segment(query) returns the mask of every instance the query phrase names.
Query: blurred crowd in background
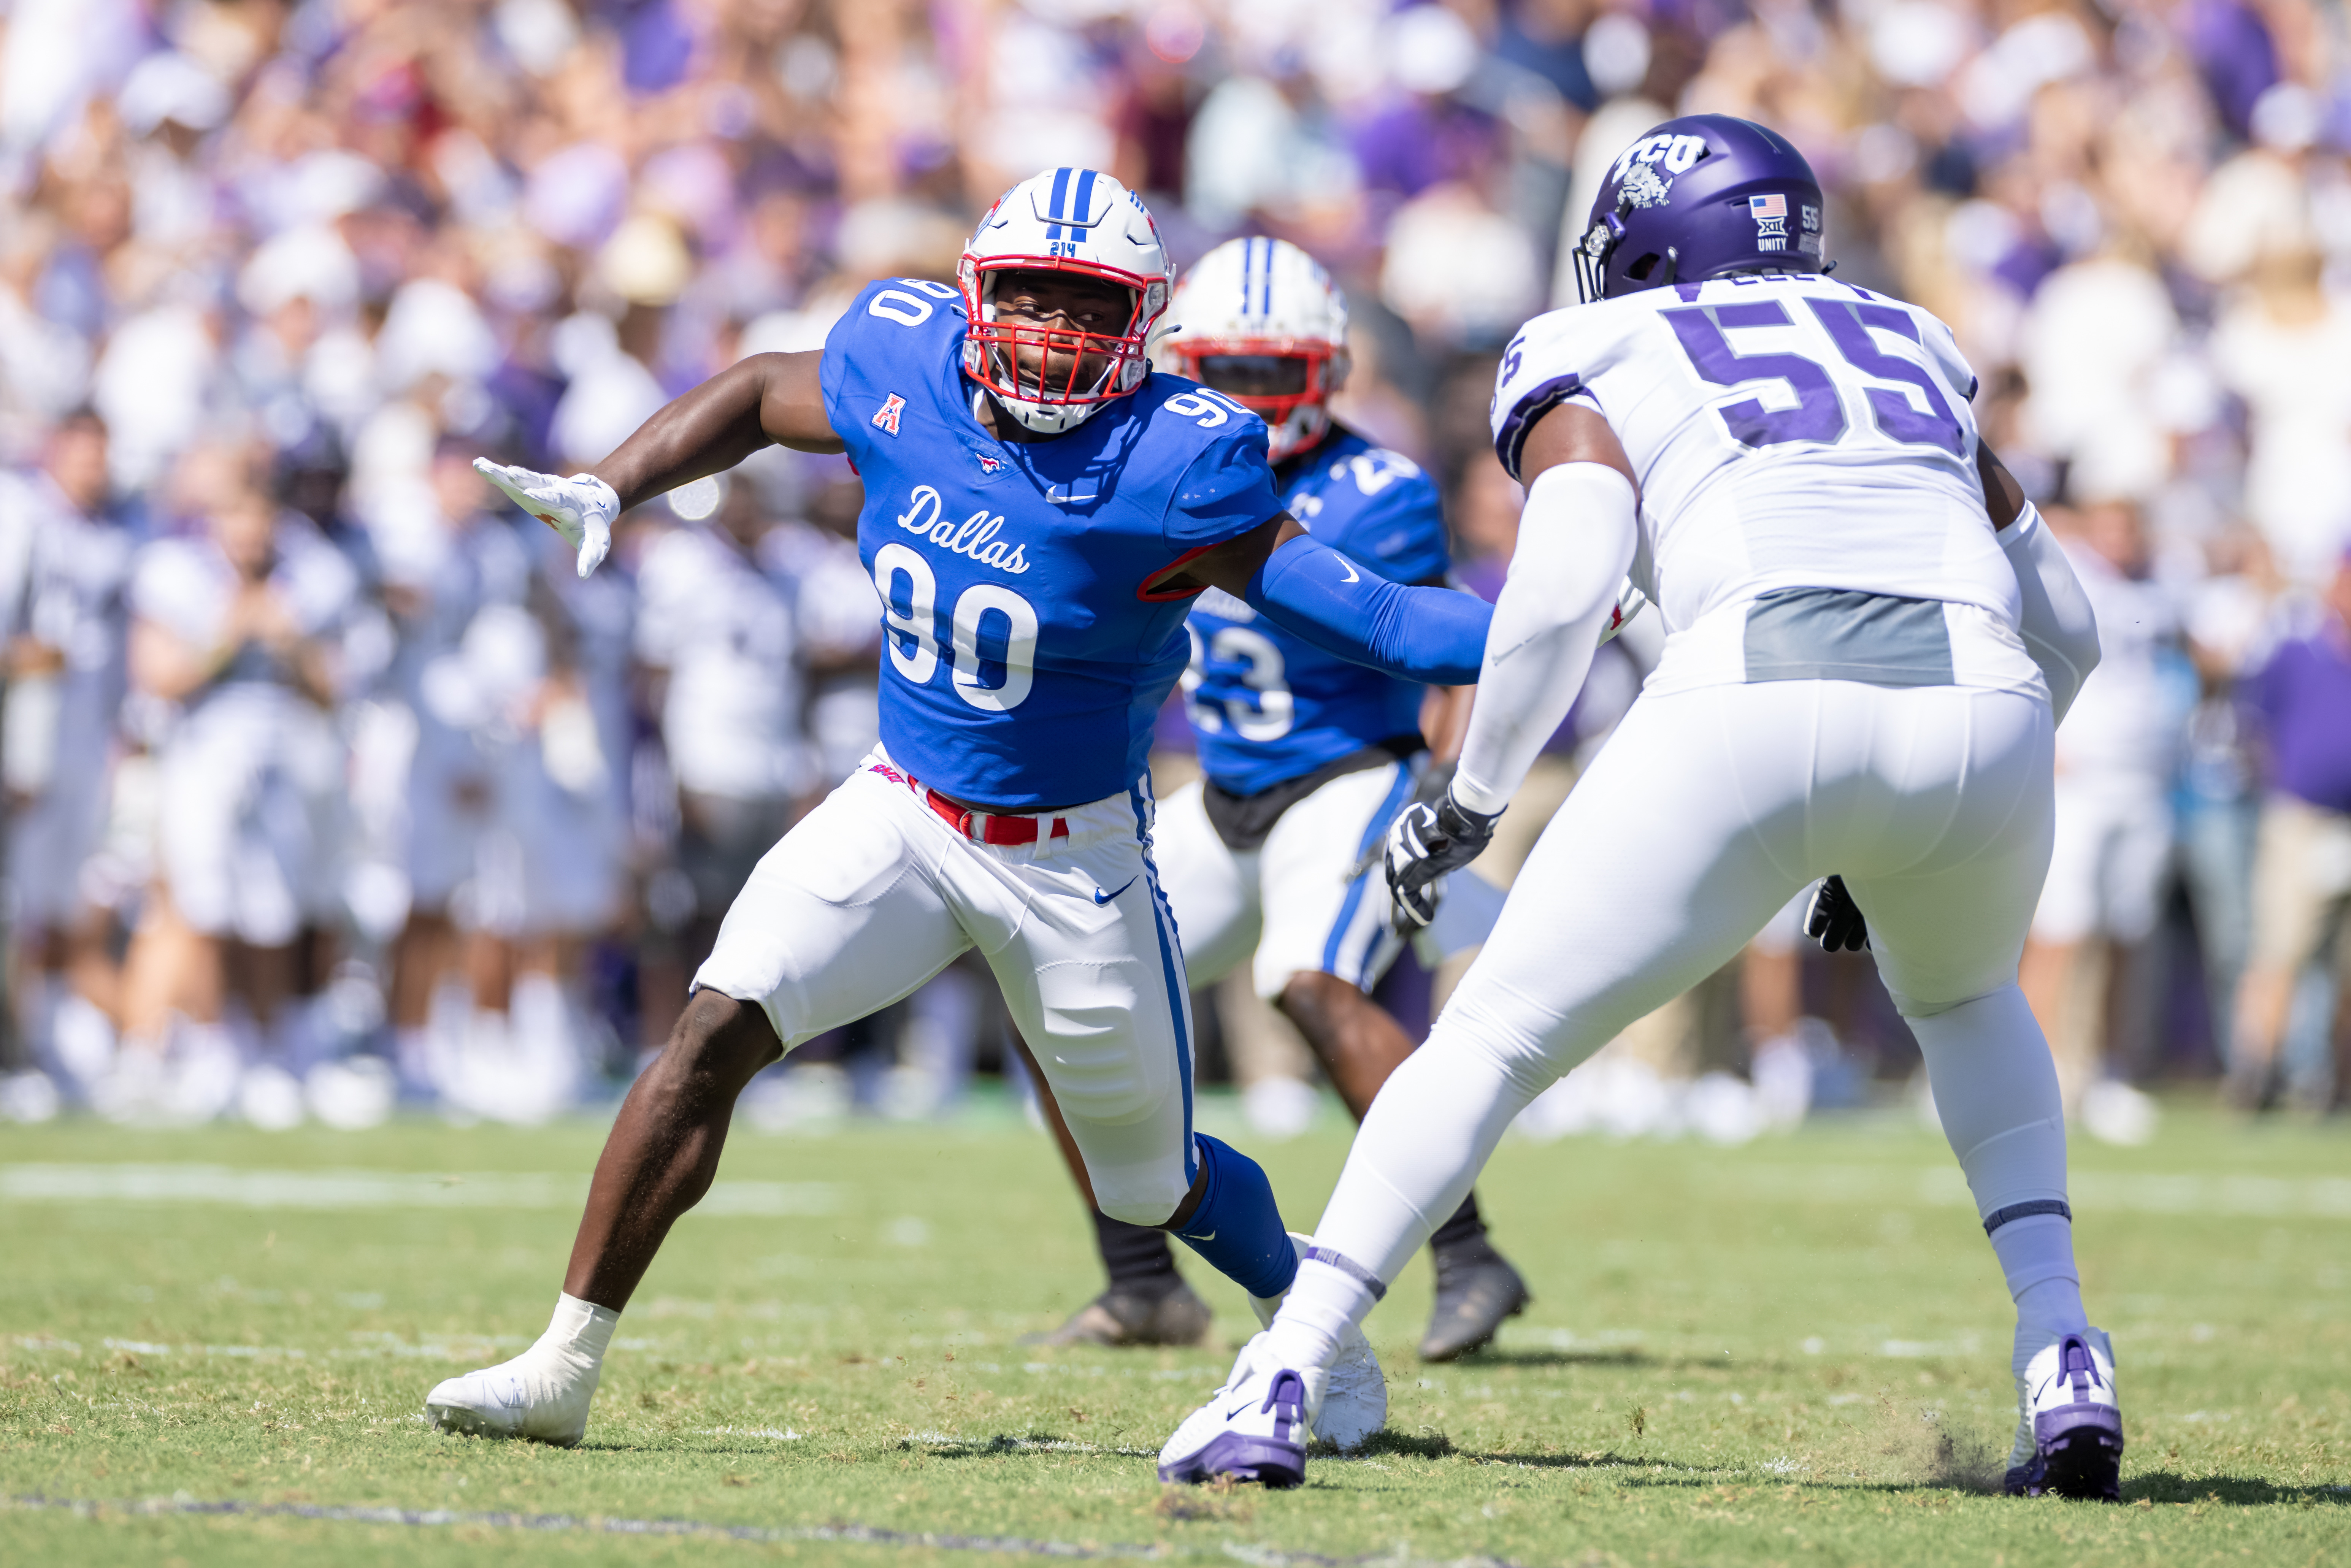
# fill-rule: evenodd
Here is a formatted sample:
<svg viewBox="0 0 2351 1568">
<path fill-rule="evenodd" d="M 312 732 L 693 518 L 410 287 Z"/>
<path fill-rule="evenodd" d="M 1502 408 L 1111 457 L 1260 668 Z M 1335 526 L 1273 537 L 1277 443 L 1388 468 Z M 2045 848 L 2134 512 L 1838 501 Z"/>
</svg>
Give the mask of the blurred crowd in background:
<svg viewBox="0 0 2351 1568">
<path fill-rule="evenodd" d="M 1917 301 L 1949 320 L 1981 378 L 1979 422 L 2064 538 L 2099 611 L 2105 656 L 2060 739 L 2059 844 L 2023 975 L 2085 1125 L 2127 1142 L 2152 1131 L 2151 1081 L 2218 1078 L 2234 1105 L 2333 1107 L 2351 1086 L 2339 995 L 2351 857 L 2351 65 L 2341 8 L 2296 0 L 0 0 L 0 553 L 10 1025 L 0 1051 L 0 1113 L 37 1119 L 74 1103 L 131 1121 L 371 1122 L 402 1097 L 465 1116 L 532 1122 L 609 1094 L 664 1036 L 728 899 L 759 853 L 871 744 L 879 627 L 853 542 L 861 488 L 844 462 L 773 453 L 631 515 L 609 566 L 582 582 L 558 541 L 478 483 L 476 454 L 567 473 L 600 458 L 666 399 L 749 351 L 817 348 L 844 302 L 876 276 L 949 278 L 967 228 L 1002 187 L 1044 166 L 1096 164 L 1144 193 L 1180 264 L 1239 232 L 1283 235 L 1323 259 L 1349 294 L 1356 343 L 1342 416 L 1441 476 L 1464 580 L 1491 595 L 1511 552 L 1519 499 L 1485 438 L 1495 355 L 1524 318 L 1574 298 L 1567 256 L 1604 164 L 1674 112 L 1732 112 L 1786 132 L 1823 175 L 1839 278 Z M 1635 1031 L 1529 1113 L 1536 1131 L 1717 1131 L 1886 1097 L 1916 1060 L 1862 959 L 1809 954 L 1782 920 L 1740 964 Z M 955 968 L 890 1014 L 810 1046 L 753 1092 L 755 1120 L 939 1113 L 974 1068 L 1019 1071 L 983 973 Z M 1299 1123 L 1304 1054 L 1243 992 L 1201 999 L 1207 1072 L 1239 1079 L 1268 1133 Z M 1607 660 L 1518 817 L 1531 829 L 1636 689 L 1645 638 Z M 1405 965 L 1384 994 L 1424 1025 L 1431 980 Z M 1180 774 L 1187 730 L 1171 704 L 1163 765 Z"/>
</svg>

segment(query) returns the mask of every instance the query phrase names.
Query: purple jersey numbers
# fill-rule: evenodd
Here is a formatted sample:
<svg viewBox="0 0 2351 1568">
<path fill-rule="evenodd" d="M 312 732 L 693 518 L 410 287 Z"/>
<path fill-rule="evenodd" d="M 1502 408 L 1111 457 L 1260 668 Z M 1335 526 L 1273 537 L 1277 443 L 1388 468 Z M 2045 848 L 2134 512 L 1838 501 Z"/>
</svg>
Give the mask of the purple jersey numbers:
<svg viewBox="0 0 2351 1568">
<path fill-rule="evenodd" d="M 1762 300 L 1715 306 L 1695 306 L 1661 312 L 1698 373 L 1710 383 L 1731 387 L 1774 380 L 1786 385 L 1797 402 L 1793 408 L 1770 409 L 1755 397 L 1719 406 L 1717 411 L 1732 435 L 1750 449 L 1795 441 L 1834 443 L 1845 434 L 1847 419 L 1828 369 L 1799 353 L 1739 353 L 1728 340 L 1730 329 L 1792 325 L 1793 320 L 1781 302 Z M 1920 342 L 1918 328 L 1909 313 L 1895 306 L 1811 298 L 1804 301 L 1846 363 L 1865 375 L 1898 385 L 1863 388 L 1879 433 L 1897 444 L 1930 445 L 1957 456 L 1965 456 L 1965 435 L 1942 387 L 1917 363 L 1882 350 L 1870 335 L 1873 328 Z M 1910 401 L 1913 391 L 1925 400 L 1923 412 Z"/>
<path fill-rule="evenodd" d="M 1914 387 L 1925 397 L 1926 413 L 1914 409 L 1904 391 L 1875 386 L 1865 390 L 1880 432 L 1896 442 L 1933 445 L 1962 458 L 1965 455 L 1963 432 L 1938 384 L 1924 368 L 1904 358 L 1882 351 L 1870 336 L 1870 328 L 1895 333 L 1917 343 L 1921 340 L 1916 320 L 1907 311 L 1887 305 L 1813 298 L 1805 301 L 1847 361 L 1869 376 Z"/>
<path fill-rule="evenodd" d="M 1725 333 L 1730 329 L 1790 325 L 1791 318 L 1781 303 L 1769 300 L 1672 309 L 1662 312 L 1697 371 L 1708 382 L 1728 387 L 1772 379 L 1786 383 L 1799 400 L 1793 409 L 1770 410 L 1755 398 L 1724 405 L 1717 410 L 1734 436 L 1750 448 L 1793 441 L 1835 442 L 1845 430 L 1845 415 L 1829 374 L 1816 362 L 1793 353 L 1741 354 L 1733 350 Z"/>
</svg>

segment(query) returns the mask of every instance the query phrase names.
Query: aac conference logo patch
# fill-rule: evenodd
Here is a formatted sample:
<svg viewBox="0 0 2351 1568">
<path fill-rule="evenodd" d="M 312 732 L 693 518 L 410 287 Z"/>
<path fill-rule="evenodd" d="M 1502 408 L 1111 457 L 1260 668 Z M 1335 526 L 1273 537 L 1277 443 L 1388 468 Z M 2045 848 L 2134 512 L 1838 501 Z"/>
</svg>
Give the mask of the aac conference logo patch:
<svg viewBox="0 0 2351 1568">
<path fill-rule="evenodd" d="M 893 436 L 900 434 L 901 416 L 906 405 L 904 396 L 893 392 L 889 396 L 870 423 Z"/>
</svg>

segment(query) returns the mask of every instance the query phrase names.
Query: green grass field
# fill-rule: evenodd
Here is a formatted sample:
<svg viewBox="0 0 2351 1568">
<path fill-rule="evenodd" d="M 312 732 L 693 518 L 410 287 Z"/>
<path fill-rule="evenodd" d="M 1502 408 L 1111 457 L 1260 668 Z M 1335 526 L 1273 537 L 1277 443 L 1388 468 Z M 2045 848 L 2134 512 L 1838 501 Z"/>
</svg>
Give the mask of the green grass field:
<svg viewBox="0 0 2351 1568">
<path fill-rule="evenodd" d="M 1366 1458 L 1313 1461 L 1302 1490 L 1162 1490 L 1152 1457 L 1171 1426 L 1215 1386 L 1250 1322 L 1238 1291 L 1186 1263 L 1219 1312 L 1215 1343 L 1196 1352 L 1045 1351 L 1021 1345 L 1098 1288 L 1085 1229 L 1047 1143 L 998 1113 L 944 1129 L 863 1128 L 790 1140 L 738 1134 L 711 1203 L 682 1224 L 621 1327 L 584 1447 L 570 1452 L 438 1436 L 418 1416 L 438 1377 L 511 1354 L 545 1325 L 601 1130 L 584 1124 L 531 1134 L 416 1123 L 366 1135 L 129 1133 L 80 1123 L 0 1134 L 0 1561 L 429 1563 L 462 1555 L 574 1561 L 963 1562 L 1022 1554 L 1288 1563 L 1499 1559 L 1519 1563 L 2340 1563 L 2351 1562 L 2351 1139 L 2300 1126 L 2249 1134 L 2179 1106 L 2145 1150 L 2076 1149 L 2075 1206 L 2091 1313 L 2115 1334 L 2129 1440 L 2121 1507 L 1993 1496 L 2011 1421 L 2005 1293 L 1941 1141 L 1905 1117 L 1852 1118 L 1731 1151 L 1694 1145 L 1505 1144 L 1481 1190 L 1499 1240 L 1528 1274 L 1537 1302 L 1482 1359 L 1425 1368 L 1409 1353 L 1428 1308 L 1429 1274 L 1418 1262 L 1368 1325 L 1391 1377 L 1390 1430 Z M 1311 1224 L 1345 1147 L 1328 1117 L 1322 1131 L 1263 1154 L 1294 1226 Z"/>
</svg>

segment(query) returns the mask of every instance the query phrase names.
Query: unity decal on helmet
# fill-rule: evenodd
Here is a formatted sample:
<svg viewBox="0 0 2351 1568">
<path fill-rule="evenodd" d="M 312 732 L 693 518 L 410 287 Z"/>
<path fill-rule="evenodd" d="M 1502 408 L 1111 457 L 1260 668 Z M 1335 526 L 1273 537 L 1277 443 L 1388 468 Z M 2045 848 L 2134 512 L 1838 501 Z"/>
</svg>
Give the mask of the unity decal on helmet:
<svg viewBox="0 0 2351 1568">
<path fill-rule="evenodd" d="M 1788 203 L 1784 194 L 1776 193 L 1750 196 L 1748 200 L 1750 211 L 1756 224 L 1758 250 L 1767 252 L 1784 251 L 1787 247 Z"/>
</svg>

